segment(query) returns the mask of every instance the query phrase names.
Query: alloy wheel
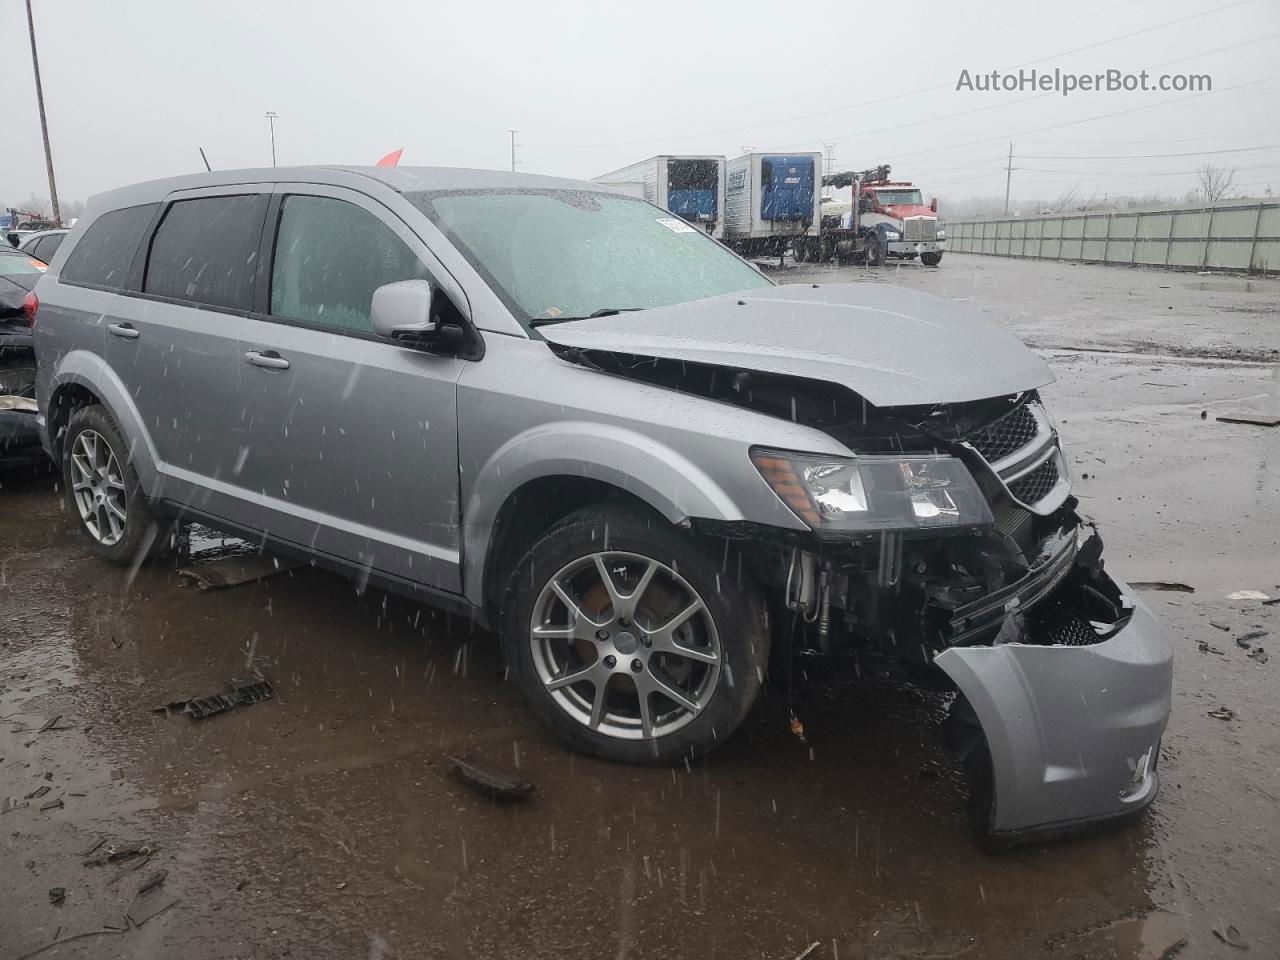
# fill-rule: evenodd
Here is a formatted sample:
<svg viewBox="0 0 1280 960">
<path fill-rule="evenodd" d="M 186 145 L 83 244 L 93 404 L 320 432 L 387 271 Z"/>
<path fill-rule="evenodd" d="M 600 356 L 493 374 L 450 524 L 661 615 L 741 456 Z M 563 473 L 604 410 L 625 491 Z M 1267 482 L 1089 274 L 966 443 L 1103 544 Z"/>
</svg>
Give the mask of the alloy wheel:
<svg viewBox="0 0 1280 960">
<path fill-rule="evenodd" d="M 588 729 L 617 739 L 651 739 L 670 735 L 694 720 L 714 695 L 723 673 L 723 656 L 714 620 L 698 592 L 671 567 L 635 553 L 608 551 L 586 555 L 562 567 L 543 587 L 534 605 L 529 638 L 533 667 L 556 706 Z"/>
<path fill-rule="evenodd" d="M 92 537 L 103 546 L 114 546 L 123 537 L 127 520 L 127 494 L 122 468 L 110 445 L 102 435 L 91 429 L 85 429 L 76 436 L 71 452 L 72 478 L 72 492 L 81 520 Z"/>
</svg>

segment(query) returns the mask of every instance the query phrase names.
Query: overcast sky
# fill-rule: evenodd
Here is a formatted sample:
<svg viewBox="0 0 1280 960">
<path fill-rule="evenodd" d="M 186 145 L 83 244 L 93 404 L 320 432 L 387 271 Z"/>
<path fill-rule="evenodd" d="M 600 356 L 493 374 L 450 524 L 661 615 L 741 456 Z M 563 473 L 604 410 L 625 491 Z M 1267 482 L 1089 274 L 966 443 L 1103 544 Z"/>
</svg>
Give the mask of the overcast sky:
<svg viewBox="0 0 1280 960">
<path fill-rule="evenodd" d="M 904 2 L 891 5 L 753 0 L 607 3 L 594 0 L 444 3 L 316 0 L 303 4 L 239 0 L 33 0 L 59 196 L 70 201 L 125 183 L 202 169 L 199 146 L 217 169 L 271 164 L 267 110 L 277 111 L 277 151 L 280 164 L 369 164 L 403 146 L 403 165 L 509 167 L 509 128 L 517 128 L 519 170 L 588 177 L 659 152 L 741 153 L 743 148 L 821 151 L 829 141 L 839 166 L 892 162 L 895 176 L 914 180 L 943 198 L 1003 195 L 1008 141 L 1014 140 L 1013 204 L 1057 196 L 1076 183 L 1083 194 L 1183 194 L 1195 185 L 1193 168 L 1208 161 L 1236 167 L 1238 188 L 1252 196 L 1280 186 L 1280 8 L 1278 0 L 1084 0 L 1073 4 Z M 22 0 L 0 0 L 0 33 L 6 58 L 0 202 L 47 194 Z M 1210 73 L 1213 93 L 983 93 L 955 90 L 962 68 L 977 73 L 1034 63 L 1040 70 Z"/>
</svg>

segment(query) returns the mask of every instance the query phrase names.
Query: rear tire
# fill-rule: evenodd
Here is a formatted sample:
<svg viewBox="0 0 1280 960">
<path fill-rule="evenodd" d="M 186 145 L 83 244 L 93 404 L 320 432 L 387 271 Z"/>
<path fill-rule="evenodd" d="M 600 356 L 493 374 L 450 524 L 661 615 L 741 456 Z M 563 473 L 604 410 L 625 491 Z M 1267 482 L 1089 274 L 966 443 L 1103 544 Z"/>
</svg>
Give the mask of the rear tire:
<svg viewBox="0 0 1280 960">
<path fill-rule="evenodd" d="M 705 753 L 729 737 L 747 715 L 759 692 L 769 652 L 767 621 L 760 591 L 752 582 L 738 578 L 739 564 L 708 552 L 700 542 L 668 525 L 664 519 L 629 506 L 599 504 L 578 510 L 555 524 L 533 544 L 511 573 L 501 610 L 501 639 L 507 663 L 531 710 L 574 750 L 613 761 L 666 765 Z"/>
<path fill-rule="evenodd" d="M 72 413 L 62 443 L 62 471 L 68 508 L 100 557 L 119 565 L 129 565 L 163 550 L 167 543 L 166 531 L 141 492 L 136 472 L 127 456 L 128 447 L 114 421 L 102 406 L 93 405 L 79 408 Z"/>
<path fill-rule="evenodd" d="M 942 258 L 942 253 L 922 253 L 920 257 L 922 264 L 928 266 L 935 267 L 939 265 Z"/>
</svg>

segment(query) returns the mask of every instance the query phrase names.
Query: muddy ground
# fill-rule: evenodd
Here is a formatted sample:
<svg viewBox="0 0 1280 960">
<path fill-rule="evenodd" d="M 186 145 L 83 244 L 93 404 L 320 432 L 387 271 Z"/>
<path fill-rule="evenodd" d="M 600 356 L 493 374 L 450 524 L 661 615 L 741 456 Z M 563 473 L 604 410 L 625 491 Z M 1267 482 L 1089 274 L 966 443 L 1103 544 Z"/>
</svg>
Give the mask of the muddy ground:
<svg viewBox="0 0 1280 960">
<path fill-rule="evenodd" d="M 1046 393 L 1068 447 L 1083 507 L 1101 523 L 1111 569 L 1128 580 L 1185 582 L 1195 593 L 1146 592 L 1176 647 L 1174 714 L 1163 748 L 1164 793 L 1143 821 L 1103 835 L 988 856 L 966 833 L 963 783 L 934 737 L 942 700 L 812 662 L 799 688 L 808 746 L 789 733 L 780 692 L 766 696 L 738 735 L 703 763 L 673 770 L 633 769 L 571 756 L 531 721 L 503 674 L 492 639 L 428 609 L 305 568 L 222 592 L 185 588 L 169 564 L 122 571 L 94 559 L 66 515 L 52 476 L 0 475 L 0 797 L 28 803 L 0 816 L 0 957 L 410 957 L 795 958 L 816 942 L 811 958 L 1194 958 L 1247 956 L 1280 957 L 1280 606 L 1227 598 L 1241 588 L 1280 597 L 1280 430 L 1217 422 L 1216 415 L 1246 409 L 1280 414 L 1280 282 L 948 255 L 941 268 L 786 268 L 782 280 L 898 282 L 981 304 L 1048 355 L 1060 378 Z M 152 712 L 158 703 L 210 692 L 258 667 L 277 683 L 277 698 L 198 722 Z M 502 807 L 449 778 L 444 757 L 457 752 L 517 767 L 539 787 L 534 802 Z M 138 927 L 125 920 L 138 887 L 161 870 L 171 907 Z M 84 861 L 125 842 L 146 841 L 151 857 L 87 867 Z"/>
</svg>

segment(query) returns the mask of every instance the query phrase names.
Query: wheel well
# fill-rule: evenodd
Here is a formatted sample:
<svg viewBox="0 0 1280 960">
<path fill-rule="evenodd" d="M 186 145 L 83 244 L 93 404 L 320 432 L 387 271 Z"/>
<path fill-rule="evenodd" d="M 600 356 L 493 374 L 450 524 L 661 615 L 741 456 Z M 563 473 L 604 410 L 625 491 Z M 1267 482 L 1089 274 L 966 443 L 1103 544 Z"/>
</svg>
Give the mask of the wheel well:
<svg viewBox="0 0 1280 960">
<path fill-rule="evenodd" d="M 67 384 L 58 388 L 51 397 L 48 414 L 47 430 L 55 456 L 60 457 L 62 436 L 73 413 L 83 407 L 99 404 L 100 400 L 90 389 L 78 384 Z"/>
<path fill-rule="evenodd" d="M 484 572 L 484 602 L 487 609 L 496 616 L 504 586 L 503 579 L 522 555 L 542 533 L 568 514 L 584 506 L 605 501 L 626 502 L 653 513 L 653 508 L 635 495 L 603 481 L 566 475 L 554 475 L 532 480 L 515 490 L 502 505 L 494 522 Z"/>
</svg>

